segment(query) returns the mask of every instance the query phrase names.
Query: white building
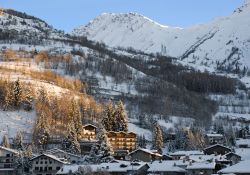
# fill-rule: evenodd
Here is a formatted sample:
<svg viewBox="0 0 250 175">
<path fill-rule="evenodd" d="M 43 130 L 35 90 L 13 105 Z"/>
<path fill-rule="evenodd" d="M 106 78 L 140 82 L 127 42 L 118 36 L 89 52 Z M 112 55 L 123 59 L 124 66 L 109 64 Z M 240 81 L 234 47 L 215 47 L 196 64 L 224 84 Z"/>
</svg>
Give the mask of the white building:
<svg viewBox="0 0 250 175">
<path fill-rule="evenodd" d="M 15 159 L 18 155 L 18 152 L 15 150 L 8 148 L 0 146 L 0 175 L 12 175 L 16 174 L 16 170 L 14 168 L 14 163 Z"/>
<path fill-rule="evenodd" d="M 35 157 L 31 159 L 32 167 L 32 171 L 31 169 L 32 175 L 54 175 L 60 170 L 62 166 L 69 163 L 67 162 L 63 159 L 57 158 L 56 156 L 48 154 L 42 154 L 40 155 Z"/>
<path fill-rule="evenodd" d="M 206 134 L 205 138 L 207 142 L 211 145 L 216 144 L 223 144 L 224 138 L 222 134 L 212 133 L 208 134 Z"/>
</svg>

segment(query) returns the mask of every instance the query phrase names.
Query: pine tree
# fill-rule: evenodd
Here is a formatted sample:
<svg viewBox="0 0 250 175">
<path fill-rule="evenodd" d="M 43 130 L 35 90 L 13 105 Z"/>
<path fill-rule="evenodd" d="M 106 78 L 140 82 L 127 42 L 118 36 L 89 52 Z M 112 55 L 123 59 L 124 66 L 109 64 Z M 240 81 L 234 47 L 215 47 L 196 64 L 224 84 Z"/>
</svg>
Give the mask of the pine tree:
<svg viewBox="0 0 250 175">
<path fill-rule="evenodd" d="M 217 133 L 220 134 L 224 135 L 224 128 L 222 124 L 220 124 L 217 128 Z"/>
<path fill-rule="evenodd" d="M 146 148 L 146 140 L 144 135 L 140 135 L 142 136 L 138 136 L 138 147 L 142 148 Z"/>
<path fill-rule="evenodd" d="M 18 150 L 23 151 L 24 150 L 23 141 L 23 137 L 21 132 L 19 131 L 18 131 L 15 138 L 14 137 L 13 144 L 14 148 Z"/>
<path fill-rule="evenodd" d="M 112 131 L 112 128 L 115 122 L 114 119 L 114 112 L 113 105 L 111 100 L 110 99 L 108 103 L 105 107 L 104 114 L 102 121 L 102 124 L 104 127 L 106 131 Z"/>
<path fill-rule="evenodd" d="M 146 140 L 144 134 L 142 137 L 142 143 L 141 147 L 144 148 L 146 148 L 147 145 Z"/>
<path fill-rule="evenodd" d="M 45 106 L 49 106 L 49 100 L 50 102 L 48 95 L 48 94 L 44 87 L 43 87 L 39 89 L 39 95 L 37 99 L 37 103 L 41 105 L 40 107 L 39 105 L 39 110 L 42 110 Z"/>
<path fill-rule="evenodd" d="M 13 106 L 14 102 L 14 95 L 12 90 L 13 88 L 13 84 L 11 83 L 7 83 L 7 85 L 5 87 L 5 92 L 4 105 L 4 109 L 7 110 L 11 108 Z"/>
<path fill-rule="evenodd" d="M 33 106 L 33 98 L 34 100 L 33 94 L 34 96 L 32 88 L 29 86 L 25 86 L 24 90 L 22 104 L 23 102 L 24 108 L 24 109 L 28 111 L 32 110 Z"/>
<path fill-rule="evenodd" d="M 97 137 L 98 141 L 97 143 L 98 145 L 98 155 L 102 156 L 100 157 L 105 157 L 110 156 L 113 151 L 112 147 L 108 139 L 106 130 L 103 128 L 101 128 L 99 132 Z"/>
<path fill-rule="evenodd" d="M 25 157 L 27 157 L 31 158 L 33 153 L 32 146 L 33 145 L 29 145 L 25 151 L 24 153 Z"/>
<path fill-rule="evenodd" d="M 53 121 L 53 126 L 56 128 L 58 120 L 59 120 L 60 112 L 58 103 L 58 99 L 56 98 L 54 98 L 52 102 L 51 107 L 52 109 L 51 110 Z"/>
<path fill-rule="evenodd" d="M 2 141 L 1 145 L 4 146 L 2 147 L 10 148 L 9 140 L 7 135 L 4 135 Z"/>
<path fill-rule="evenodd" d="M 80 139 L 81 135 L 82 127 L 82 119 L 81 115 L 80 108 L 79 104 L 77 103 L 76 102 L 73 98 L 71 101 L 71 106 L 69 112 L 69 120 L 73 122 L 75 126 L 74 125 L 77 136 L 77 139 Z"/>
<path fill-rule="evenodd" d="M 127 132 L 128 130 L 128 119 L 127 114 L 126 112 L 123 104 L 122 101 L 119 101 L 118 104 L 115 109 L 114 117 L 116 122 L 115 123 L 113 126 L 113 131 L 123 131 Z"/>
<path fill-rule="evenodd" d="M 46 146 L 48 143 L 50 135 L 48 124 L 48 122 L 46 121 L 44 113 L 42 112 L 35 127 L 34 135 L 33 139 L 35 143 L 39 146 L 40 146 L 40 148 L 44 150 L 46 147 Z"/>
<path fill-rule="evenodd" d="M 154 130 L 153 145 L 153 149 L 155 149 L 160 153 L 162 153 L 163 141 L 162 131 L 159 125 L 157 124 L 155 124 Z"/>
<path fill-rule="evenodd" d="M 14 105 L 15 107 L 19 107 L 22 99 L 22 90 L 21 85 L 19 79 L 19 77 L 14 83 L 13 89 L 14 97 Z"/>
<path fill-rule="evenodd" d="M 68 152 L 75 153 L 75 154 L 79 154 L 80 152 L 80 145 L 77 139 L 77 135 L 74 123 L 72 121 L 68 126 L 68 128 L 67 135 L 62 144 L 63 144 L 63 148 Z"/>
</svg>

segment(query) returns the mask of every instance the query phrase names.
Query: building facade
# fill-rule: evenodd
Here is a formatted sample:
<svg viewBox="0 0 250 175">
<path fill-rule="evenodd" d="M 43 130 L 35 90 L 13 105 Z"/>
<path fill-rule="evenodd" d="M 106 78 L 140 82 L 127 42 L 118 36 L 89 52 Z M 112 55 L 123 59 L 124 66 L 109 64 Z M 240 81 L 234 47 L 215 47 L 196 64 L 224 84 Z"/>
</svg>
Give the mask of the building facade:
<svg viewBox="0 0 250 175">
<path fill-rule="evenodd" d="M 86 124 L 88 125 L 84 125 L 82 128 L 82 132 L 81 137 L 82 140 L 96 140 L 96 131 L 97 127 L 91 124 Z"/>
<path fill-rule="evenodd" d="M 136 149 L 136 134 L 132 132 L 109 132 L 108 131 L 107 136 L 112 147 L 114 152 L 117 151 L 124 150 L 128 150 L 130 152 Z"/>
<path fill-rule="evenodd" d="M 37 156 L 32 159 L 31 158 L 32 167 L 31 171 L 32 175 L 55 175 L 61 168 L 64 164 L 68 164 L 68 162 L 66 162 L 63 160 L 56 157 L 52 155 L 47 154 L 43 154 L 38 156 Z"/>
<path fill-rule="evenodd" d="M 15 159 L 18 155 L 18 152 L 12 149 L 11 149 L 4 147 L 0 146 L 0 175 L 14 175 L 16 174 L 16 170 L 14 169 L 14 165 Z"/>
</svg>

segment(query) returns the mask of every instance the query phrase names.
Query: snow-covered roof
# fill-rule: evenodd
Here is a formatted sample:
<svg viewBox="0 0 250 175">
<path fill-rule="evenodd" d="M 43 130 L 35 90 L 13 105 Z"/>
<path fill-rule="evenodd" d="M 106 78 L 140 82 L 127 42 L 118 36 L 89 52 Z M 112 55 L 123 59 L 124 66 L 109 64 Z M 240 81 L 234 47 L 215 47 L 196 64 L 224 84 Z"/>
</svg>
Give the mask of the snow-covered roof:
<svg viewBox="0 0 250 175">
<path fill-rule="evenodd" d="M 170 152 L 170 156 L 182 156 L 197 155 L 203 155 L 205 154 L 201 151 L 197 150 L 192 150 L 194 151 L 178 151 L 171 153 Z"/>
<path fill-rule="evenodd" d="M 219 171 L 219 173 L 249 173 L 250 175 L 250 160 L 244 160 L 246 161 L 242 161 L 236 164 L 226 168 Z"/>
<path fill-rule="evenodd" d="M 0 146 L 0 149 L 4 150 L 8 152 L 14 153 L 15 154 L 19 154 L 18 151 L 10 148 L 5 148 L 7 147 Z"/>
<path fill-rule="evenodd" d="M 222 147 L 226 149 L 231 150 L 231 149 L 227 147 L 220 144 L 214 144 L 216 145 L 212 145 L 204 149 L 205 150 L 210 149 L 214 147 Z"/>
<path fill-rule="evenodd" d="M 89 126 L 93 126 L 91 127 L 97 128 L 95 125 L 91 124 L 87 124 L 83 126 L 83 128 Z"/>
<path fill-rule="evenodd" d="M 67 162 L 53 155 L 49 154 L 42 154 L 40 155 L 39 155 L 31 159 L 32 161 L 42 156 L 45 156 L 50 158 L 63 164 L 69 164 L 69 162 Z"/>
<path fill-rule="evenodd" d="M 70 171 L 74 173 L 74 172 L 78 171 L 78 170 L 80 166 L 81 165 L 74 165 L 76 164 L 70 165 L 66 165 L 68 164 L 64 165 L 63 165 L 61 169 L 56 173 L 59 174 L 69 174 Z"/>
<path fill-rule="evenodd" d="M 55 155 L 54 154 L 59 152 L 62 153 L 67 154 L 65 155 L 70 155 L 71 156 L 80 158 L 81 156 L 66 152 L 66 151 L 56 148 L 55 148 L 45 151 L 49 154 Z"/>
<path fill-rule="evenodd" d="M 242 145 L 248 145 L 246 146 L 250 147 L 250 139 L 238 139 L 240 140 L 236 140 L 236 145 L 239 145 L 237 146 Z"/>
<path fill-rule="evenodd" d="M 235 153 L 241 156 L 242 160 L 250 160 L 250 148 L 237 148 L 236 150 L 235 148 Z"/>
<path fill-rule="evenodd" d="M 206 134 L 207 137 L 223 137 L 223 135 L 221 134 L 217 134 L 209 133 L 211 134 Z"/>
<path fill-rule="evenodd" d="M 143 162 L 132 162 L 132 163 L 128 161 L 123 161 L 116 163 L 117 162 L 111 163 L 103 163 L 99 164 L 85 165 L 63 165 L 63 167 L 56 173 L 59 174 L 68 174 L 71 170 L 73 173 L 75 172 L 81 167 L 90 167 L 93 172 L 97 171 L 98 170 L 104 170 L 108 172 L 122 172 L 127 173 L 125 172 L 133 170 L 136 171 L 143 167 L 144 166 L 148 166 L 147 163 Z"/>
<path fill-rule="evenodd" d="M 150 168 L 149 167 L 148 172 L 186 172 L 186 170 L 177 166 L 176 161 L 155 161 L 153 162 L 149 164 L 148 164 Z"/>
<path fill-rule="evenodd" d="M 142 151 L 149 154 L 154 155 L 161 157 L 162 157 L 162 155 L 158 153 L 153 152 L 153 150 L 146 149 L 142 148 L 139 148 L 135 150 L 128 154 L 130 155 L 138 151 Z"/>
<path fill-rule="evenodd" d="M 224 155 L 226 157 L 232 154 L 233 155 L 240 157 L 241 157 L 241 156 L 233 152 L 230 152 Z"/>
<path fill-rule="evenodd" d="M 195 162 L 201 162 L 215 160 L 220 160 L 218 161 L 225 160 L 225 161 L 227 160 L 223 157 L 225 156 L 217 155 L 211 154 L 213 155 L 192 155 L 188 156 L 188 160 L 191 160 Z M 186 156 L 183 156 L 179 159 L 181 160 L 186 159 Z"/>
<path fill-rule="evenodd" d="M 196 163 L 191 163 L 191 164 L 187 166 L 187 170 L 203 169 L 215 169 L 215 167 L 216 163 L 214 162 L 194 162 Z"/>
</svg>

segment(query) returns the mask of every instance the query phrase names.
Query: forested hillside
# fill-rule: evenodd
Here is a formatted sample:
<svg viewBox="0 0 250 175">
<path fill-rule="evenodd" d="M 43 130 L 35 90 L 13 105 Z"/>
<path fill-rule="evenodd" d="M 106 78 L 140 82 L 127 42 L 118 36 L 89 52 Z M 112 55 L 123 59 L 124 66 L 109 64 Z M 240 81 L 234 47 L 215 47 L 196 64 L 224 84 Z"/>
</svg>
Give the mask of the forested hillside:
<svg viewBox="0 0 250 175">
<path fill-rule="evenodd" d="M 129 118 L 138 120 L 142 123 L 144 128 L 152 128 L 152 119 L 159 117 L 164 120 L 167 120 L 169 116 L 176 116 L 182 118 L 193 118 L 199 124 L 208 126 L 211 121 L 212 117 L 218 111 L 218 104 L 206 96 L 209 94 L 235 94 L 238 89 L 245 90 L 245 86 L 237 79 L 198 70 L 190 66 L 184 65 L 176 58 L 162 55 L 163 54 L 151 54 L 136 50 L 132 48 L 127 49 L 121 48 L 111 48 L 102 43 L 88 40 L 86 37 L 78 36 L 72 36 L 61 31 L 54 29 L 42 20 L 22 13 L 11 10 L 3 10 L 3 14 L 1 17 L 1 46 L 2 51 L 1 62 L 1 71 L 10 73 L 13 72 L 19 73 L 10 79 L 3 77 L 3 81 L 8 81 L 9 86 L 19 78 L 23 87 L 27 86 L 27 80 L 23 81 L 22 77 L 41 81 L 48 84 L 62 88 L 65 93 L 57 93 L 53 94 L 50 90 L 43 89 L 42 87 L 31 90 L 37 92 L 30 107 L 36 111 L 37 122 L 42 125 L 44 115 L 49 122 L 45 124 L 59 123 L 58 128 L 52 128 L 53 132 L 61 134 L 68 123 L 71 107 L 80 111 L 83 119 L 94 122 L 102 118 L 102 105 L 111 99 L 115 102 L 122 100 L 128 113 Z M 19 106 L 6 105 L 6 87 L 3 86 L 2 105 L 2 110 L 8 110 L 27 109 L 23 102 Z M 72 106 L 67 109 L 66 104 Z M 21 63 L 25 66 L 20 68 Z M 40 121 L 39 116 L 42 116 Z"/>
</svg>

